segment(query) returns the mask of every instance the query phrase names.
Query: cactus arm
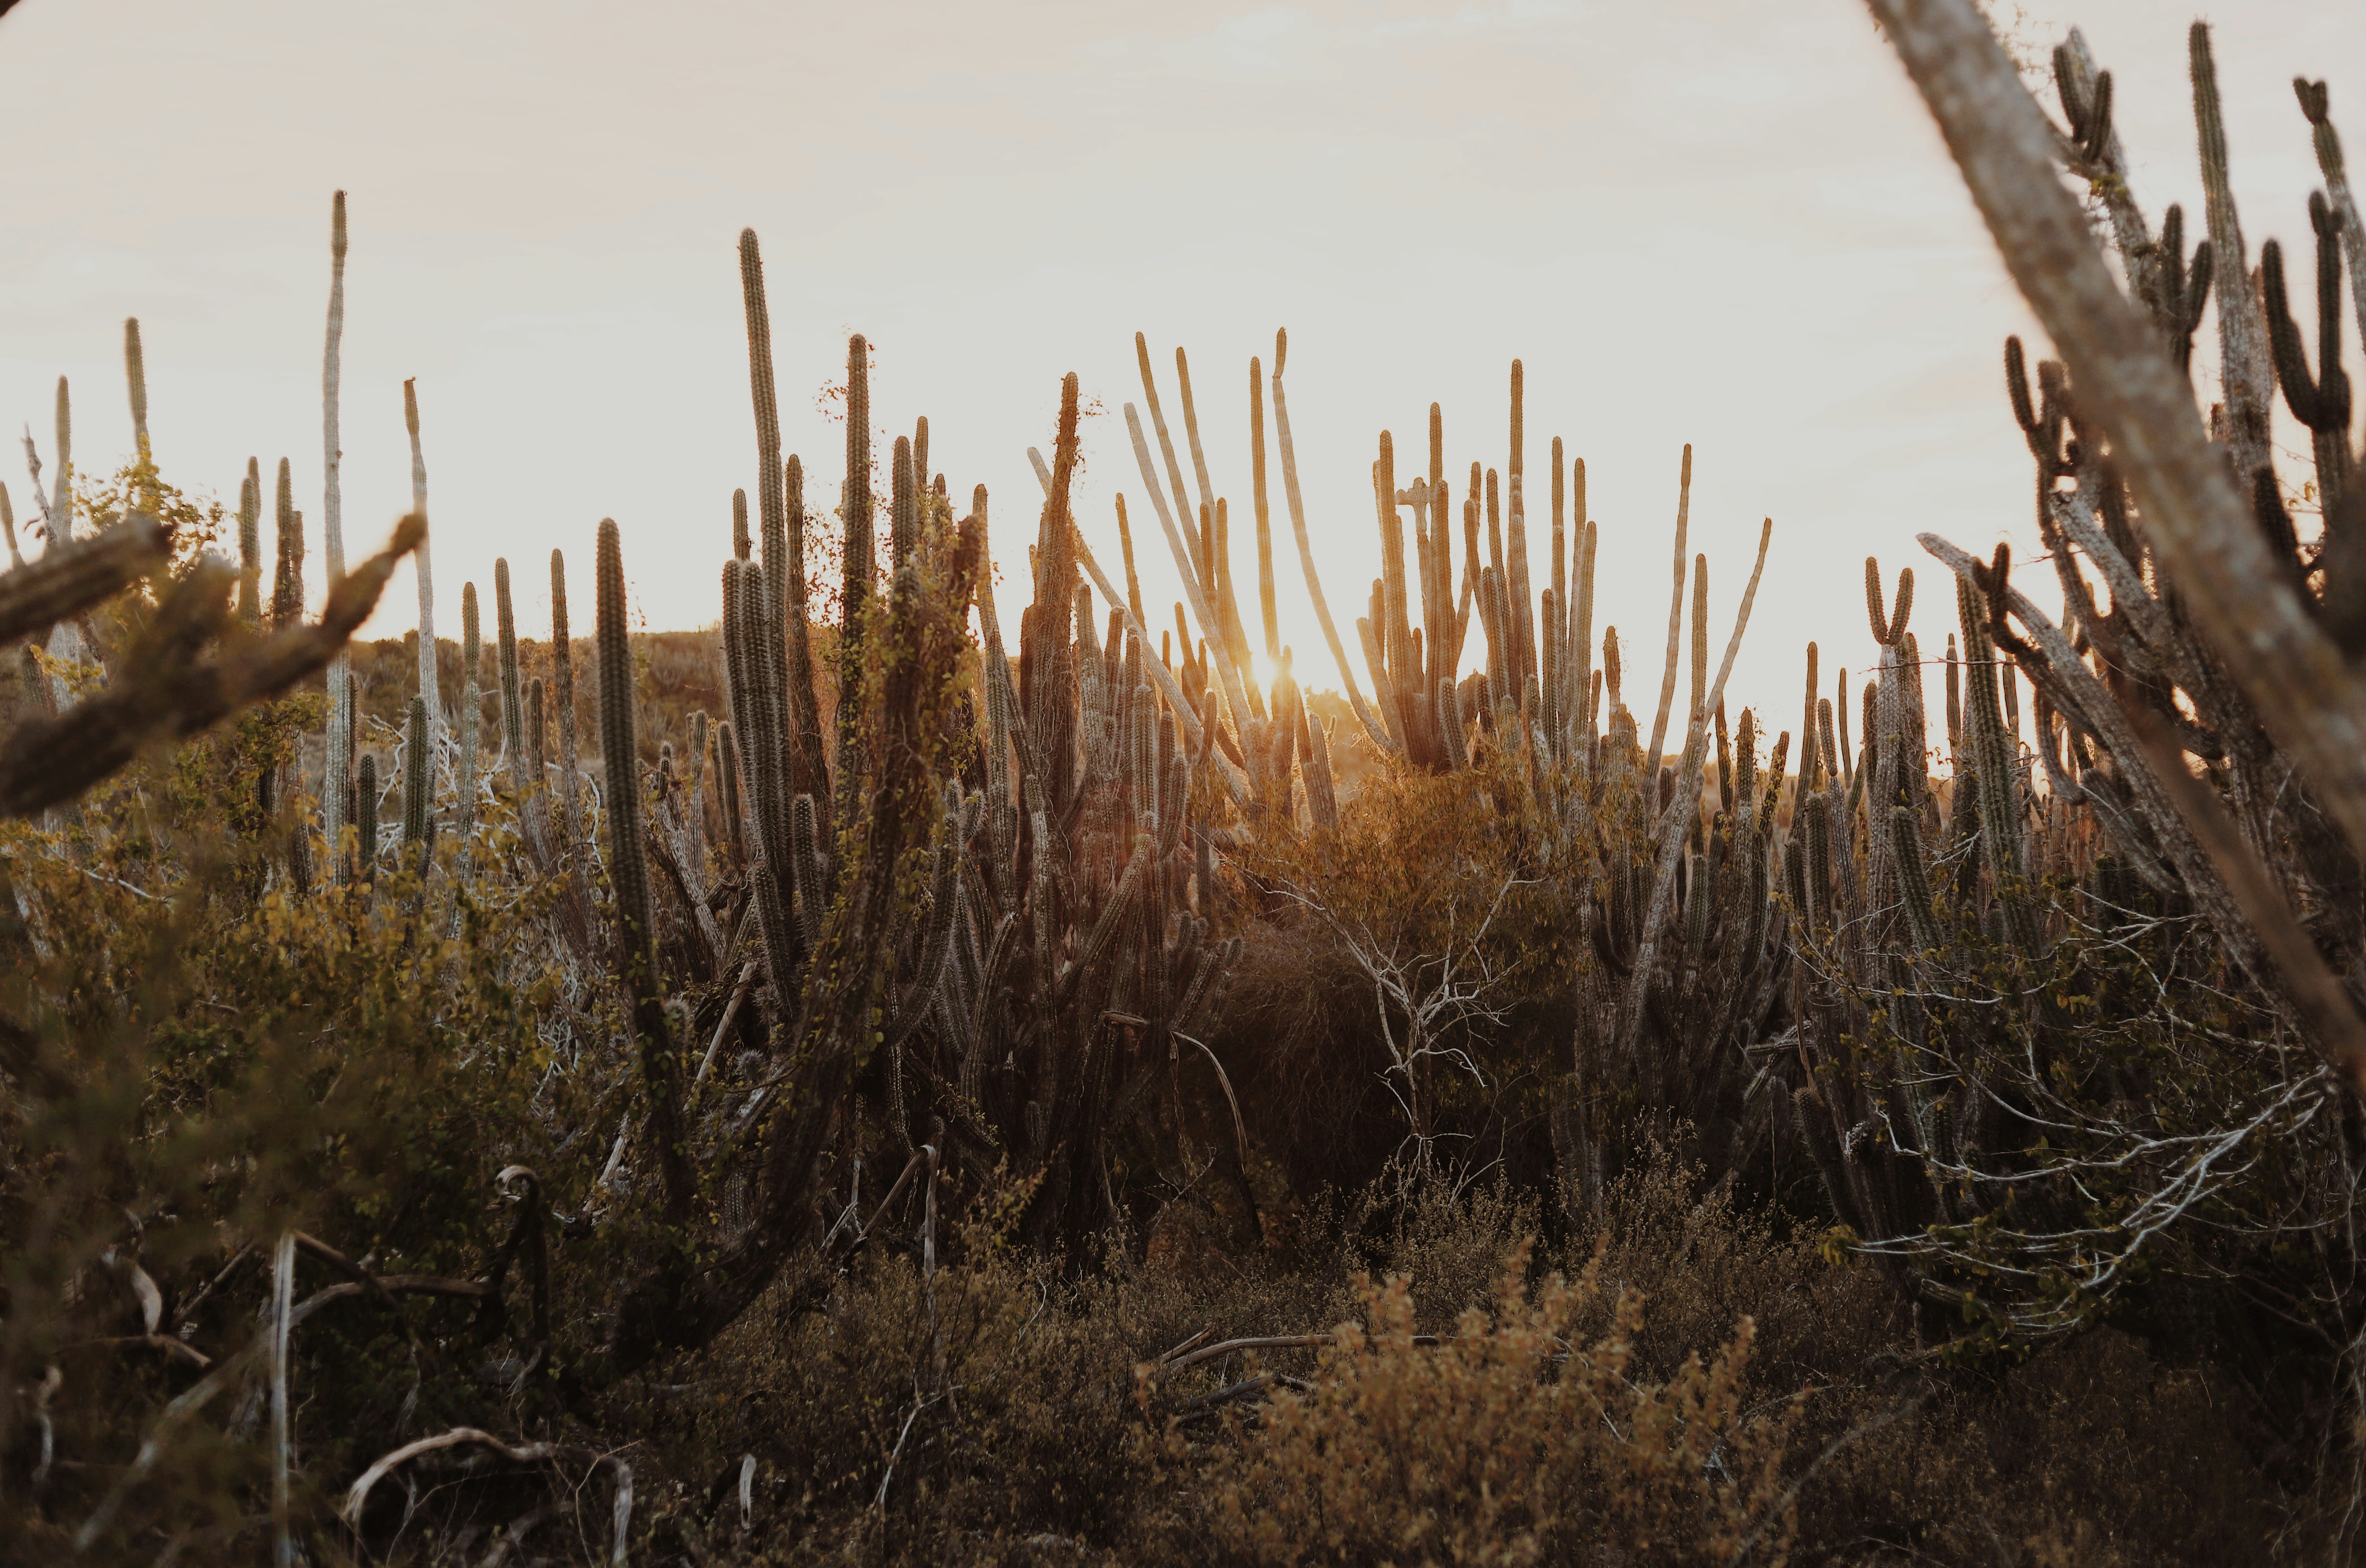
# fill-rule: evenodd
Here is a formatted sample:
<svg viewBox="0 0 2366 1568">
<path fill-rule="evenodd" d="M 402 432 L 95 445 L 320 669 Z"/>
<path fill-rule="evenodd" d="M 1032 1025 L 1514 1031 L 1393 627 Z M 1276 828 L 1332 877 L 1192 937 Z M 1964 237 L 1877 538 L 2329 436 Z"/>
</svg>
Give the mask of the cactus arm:
<svg viewBox="0 0 2366 1568">
<path fill-rule="evenodd" d="M 429 534 L 423 531 L 412 558 L 419 606 L 418 636 L 419 688 L 431 727 L 443 726 L 434 612 L 434 588 Z M 412 514 L 424 521 L 428 516 L 426 471 L 421 440 L 419 411 L 413 378 L 404 380 L 405 416 L 411 457 Z"/>
<path fill-rule="evenodd" d="M 83 611 L 166 563 L 169 549 L 162 527 L 148 514 L 134 512 L 121 523 L 92 538 L 54 545 L 30 564 L 0 577 L 0 641 L 11 641 Z"/>
<path fill-rule="evenodd" d="M 2366 332 L 2366 225 L 2347 177 L 2345 161 L 2338 134 L 2330 120 L 2327 84 L 2295 77 L 2293 86 L 2304 116 L 2312 127 L 2315 150 L 2334 211 L 2338 217 L 2347 256 L 2357 318 Z"/>
<path fill-rule="evenodd" d="M 1403 753 L 1364 700 L 1322 589 L 1307 529 L 1288 417 L 1282 377 L 1286 355 L 1286 333 L 1277 333 L 1276 362 L 1269 377 L 1273 398 L 1275 434 L 1282 468 L 1285 498 L 1290 510 L 1303 576 L 1320 625 L 1346 688 L 1352 710 L 1369 742 L 1386 755 L 1401 756 Z M 1466 602 L 1470 587 L 1466 579 Z"/>
<path fill-rule="evenodd" d="M 1176 351 L 1176 364 L 1178 382 L 1178 397 L 1185 427 L 1187 442 L 1193 462 L 1194 476 L 1201 508 L 1213 511 L 1219 501 L 1214 495 L 1199 431 L 1185 351 L 1179 345 Z M 1155 410 L 1155 390 L 1151 396 Z"/>
<path fill-rule="evenodd" d="M 1140 625 L 1144 622 L 1145 616 L 1123 497 L 1121 492 L 1114 497 L 1115 506 L 1127 593 L 1126 600 L 1133 623 Z"/>
<path fill-rule="evenodd" d="M 1172 489 L 1175 514 L 1188 521 L 1197 516 L 1188 498 L 1182 475 L 1156 392 L 1144 334 L 1136 332 L 1138 367 Z M 1191 569 L 1184 575 L 1195 584 L 1201 580 L 1205 568 L 1197 534 L 1193 535 L 1185 553 Z M 1145 483 L 1160 509 L 1162 520 L 1167 516 L 1156 478 L 1145 458 L 1142 465 Z M 1142 446 L 1137 434 L 1137 447 Z"/>
<path fill-rule="evenodd" d="M 2127 160 L 2114 123 L 2111 119 L 2108 98 L 2104 102 L 2101 128 L 2090 127 L 2079 151 L 2084 154 L 2079 170 L 2089 180 L 2090 189 L 2101 197 L 2130 281 L 2132 292 L 2141 300 L 2155 293 L 2161 260 L 2141 209 L 2136 206 L 2128 176 Z M 2069 28 L 2064 45 L 2056 50 L 2053 66 L 2058 90 L 2087 105 L 2093 105 L 2097 93 L 2098 74 L 2086 39 L 2076 26 Z M 2101 129 L 2101 139 L 2090 135 L 2093 129 Z"/>
<path fill-rule="evenodd" d="M 1645 756 L 1647 767 L 1656 770 L 1660 764 L 1676 684 L 1680 653 L 1687 564 L 1686 546 L 1693 454 L 1689 442 L 1684 447 L 1680 477 L 1679 509 L 1674 535 L 1672 598 L 1662 678 L 1655 719 Z"/>
</svg>

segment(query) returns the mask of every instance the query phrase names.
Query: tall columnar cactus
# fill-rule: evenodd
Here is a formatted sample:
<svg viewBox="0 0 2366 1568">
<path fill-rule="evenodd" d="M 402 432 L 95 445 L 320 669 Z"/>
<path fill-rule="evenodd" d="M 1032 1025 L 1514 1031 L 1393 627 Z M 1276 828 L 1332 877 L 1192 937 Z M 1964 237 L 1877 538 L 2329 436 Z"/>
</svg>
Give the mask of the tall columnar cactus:
<svg viewBox="0 0 2366 1568">
<path fill-rule="evenodd" d="M 356 829 L 355 853 L 359 875 L 366 883 L 375 881 L 379 830 L 379 783 L 376 754 L 365 752 L 360 756 L 355 789 L 354 819 Z"/>
<path fill-rule="evenodd" d="M 1525 380 L 1522 361 L 1514 360 L 1510 373 L 1510 419 L 1506 543 L 1508 561 L 1506 588 L 1514 605 L 1514 622 L 1511 628 L 1515 665 L 1515 685 L 1524 689 L 1526 681 L 1538 675 L 1540 667 L 1537 651 L 1535 603 L 1531 591 L 1525 502 L 1524 421 L 1525 416 Z"/>
<path fill-rule="evenodd" d="M 625 963 L 645 969 L 651 961 L 653 932 L 643 838 L 644 831 L 633 697 L 633 664 L 627 629 L 620 535 L 614 519 L 603 519 L 598 528 L 596 571 L 596 622 L 599 716 L 606 778 L 606 810 L 610 838 L 609 863 Z"/>
<path fill-rule="evenodd" d="M 432 744 L 429 716 L 424 699 L 414 695 L 411 701 L 405 740 L 403 842 L 406 856 L 419 855 L 422 873 L 431 828 Z"/>
<path fill-rule="evenodd" d="M 481 652 L 478 598 L 474 582 L 464 582 L 462 593 L 460 754 L 458 782 L 458 831 L 462 844 L 462 874 L 466 875 L 466 861 L 476 821 L 482 700 L 480 681 Z"/>
<path fill-rule="evenodd" d="M 523 695 L 508 566 L 505 557 L 495 558 L 496 622 L 505 765 L 514 789 L 524 785 L 524 727 Z"/>
<path fill-rule="evenodd" d="M 158 480 L 148 428 L 148 397 L 141 329 L 136 318 L 127 318 L 124 324 L 126 375 L 135 442 L 135 496 L 139 506 L 152 512 L 158 504 Z"/>
<path fill-rule="evenodd" d="M 784 636 L 787 688 L 783 694 L 790 729 L 789 781 L 792 790 L 828 799 L 829 786 L 818 719 L 806 606 L 802 465 L 794 454 L 783 462 L 768 309 L 759 242 L 753 230 L 743 230 L 738 245 L 759 462 L 758 487 L 764 567 L 777 603 L 769 614 Z M 857 472 L 860 468 L 862 547 L 867 577 L 870 535 L 867 359 L 857 342 L 850 345 L 848 421 L 850 562 L 854 537 Z M 748 559 L 747 548 L 734 547 L 738 559 Z"/>
<path fill-rule="evenodd" d="M 1687 560 L 1686 552 L 1693 454 L 1690 443 L 1684 444 L 1680 473 L 1680 495 L 1673 548 L 1673 575 L 1665 664 L 1656 715 L 1644 756 L 1647 766 L 1654 769 L 1660 765 L 1675 685 L 1683 618 Z"/>
<path fill-rule="evenodd" d="M 240 566 L 237 616 L 250 630 L 259 627 L 261 620 L 260 589 L 262 550 L 260 529 L 260 487 L 258 461 L 250 456 L 247 473 L 242 482 L 238 515 Z"/>
<path fill-rule="evenodd" d="M 1999 693 L 2000 661 L 1989 635 L 1986 607 L 1980 588 L 1966 577 L 1957 577 L 1957 590 L 1967 695 L 1966 719 L 1970 736 L 1982 852 L 2005 913 L 2009 935 L 2024 960 L 2034 965 L 2042 952 L 2034 915 L 2026 900 L 2012 756 Z"/>
<path fill-rule="evenodd" d="M 551 556 L 551 615 L 552 700 L 556 707 L 559 751 L 559 777 L 558 793 L 559 850 L 571 856 L 583 841 L 583 820 L 580 778 L 577 711 L 563 553 L 554 548 Z"/>
<path fill-rule="evenodd" d="M 13 510 L 5 484 L 0 484 L 0 535 L 4 533 L 12 568 L 23 566 L 24 561 L 17 537 Z"/>
<path fill-rule="evenodd" d="M 51 543 L 69 543 L 77 537 L 73 487 L 72 426 L 70 390 L 67 377 L 61 375 L 56 387 L 54 416 L 56 472 L 52 497 L 49 497 L 49 532 Z"/>
<path fill-rule="evenodd" d="M 322 507 L 324 560 L 328 579 L 333 583 L 345 574 L 345 551 L 342 530 L 340 403 L 347 231 L 345 193 L 340 189 L 332 198 L 332 276 L 322 366 L 323 476 Z M 331 665 L 327 682 L 330 702 L 322 792 L 324 829 L 333 861 L 342 878 L 344 857 L 338 852 L 351 777 L 347 770 L 355 738 L 355 717 L 350 706 L 349 658 L 342 649 Z"/>
<path fill-rule="evenodd" d="M 33 465 L 32 476 L 37 499 L 44 502 L 46 549 L 72 543 L 77 538 L 73 485 L 71 404 L 67 377 L 59 376 L 55 403 L 55 447 L 57 470 L 52 497 L 42 496 L 38 464 Z M 53 660 L 77 663 L 85 652 L 77 628 L 78 617 L 60 617 L 49 633 L 47 650 Z M 62 711 L 73 697 L 61 673 L 51 677 L 51 705 Z M 28 438 L 28 463 L 33 457 Z"/>
<path fill-rule="evenodd" d="M 444 724 L 441 709 L 437 648 L 434 613 L 434 586 L 429 543 L 431 531 L 423 528 L 413 562 L 418 600 L 418 689 L 426 707 L 431 727 Z M 420 420 L 414 379 L 406 378 L 403 385 L 405 419 L 411 447 L 412 503 L 411 513 L 425 524 L 428 516 L 427 480 L 421 439 Z"/>
<path fill-rule="evenodd" d="M 2228 152 L 2208 25 L 2196 20 L 2189 31 L 2189 62 L 2211 248 L 2214 258 L 2228 454 L 2238 477 L 2245 482 L 2270 463 L 2269 419 L 2274 379 L 2266 327 L 2256 295 L 2228 174 Z"/>
<path fill-rule="evenodd" d="M 297 623 L 302 613 L 305 546 L 301 513 L 293 507 L 291 470 L 287 458 L 281 458 L 278 467 L 275 517 L 276 537 L 276 563 L 272 610 L 274 630 L 284 630 Z"/>
<path fill-rule="evenodd" d="M 1268 484 L 1268 457 L 1264 416 L 1264 387 L 1259 359 L 1252 355 L 1248 369 L 1251 422 L 1252 487 L 1258 567 L 1260 619 L 1267 657 L 1278 660 L 1281 657 Z M 1130 582 L 1132 577 L 1132 553 L 1130 540 L 1124 545 Z"/>
<path fill-rule="evenodd" d="M 838 822 L 841 829 L 851 823 L 860 802 L 863 734 L 863 651 L 866 610 L 870 601 L 874 567 L 867 342 L 857 333 L 849 342 L 846 408 L 846 476 L 842 510 L 844 557 L 839 653 L 838 743 L 836 792 Z"/>
</svg>

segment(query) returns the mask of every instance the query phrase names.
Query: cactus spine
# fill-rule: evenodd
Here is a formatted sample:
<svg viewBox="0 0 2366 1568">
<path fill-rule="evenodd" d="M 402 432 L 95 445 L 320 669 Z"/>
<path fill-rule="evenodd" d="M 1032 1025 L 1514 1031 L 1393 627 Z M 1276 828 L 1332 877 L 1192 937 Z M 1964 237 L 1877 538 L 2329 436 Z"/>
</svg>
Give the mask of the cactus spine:
<svg viewBox="0 0 2366 1568">
<path fill-rule="evenodd" d="M 430 554 L 426 472 L 421 442 L 420 420 L 414 379 L 406 379 L 403 385 L 406 425 L 411 446 L 412 498 L 411 512 L 422 524 L 413 559 L 419 609 L 418 630 L 419 688 L 432 726 L 442 726 L 437 650 L 434 617 L 434 585 Z"/>
</svg>

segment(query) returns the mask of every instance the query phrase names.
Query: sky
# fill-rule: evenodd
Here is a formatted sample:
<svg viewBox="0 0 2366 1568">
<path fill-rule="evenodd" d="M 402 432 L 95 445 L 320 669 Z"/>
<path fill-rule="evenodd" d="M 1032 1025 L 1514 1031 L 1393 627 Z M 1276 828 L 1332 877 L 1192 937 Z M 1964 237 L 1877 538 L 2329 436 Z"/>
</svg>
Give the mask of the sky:
<svg viewBox="0 0 2366 1568">
<path fill-rule="evenodd" d="M 1422 461 L 1428 404 L 1443 404 L 1449 475 L 1506 463 L 1507 367 L 1525 361 L 1535 577 L 1547 578 L 1546 456 L 1555 434 L 1585 461 L 1600 541 L 1597 624 L 1617 624 L 1648 687 L 1664 635 L 1680 451 L 1695 446 L 1690 543 L 1708 556 L 1714 630 L 1722 644 L 1763 517 L 1774 540 L 1729 700 L 1797 714 L 1803 644 L 1820 640 L 1824 671 L 1870 663 L 1862 558 L 1918 567 L 1917 633 L 1935 652 L 1954 613 L 1915 532 L 2033 552 L 2027 457 L 2000 385 L 2002 337 L 2033 330 L 1925 113 L 1860 6 L 1839 0 L 1256 6 L 1110 0 L 961 5 L 260 0 L 23 0 L 0 21 L 0 179 L 12 217 L 0 263 L 0 425 L 28 424 L 48 462 L 55 377 L 72 379 L 78 469 L 113 469 L 131 450 L 120 321 L 141 319 L 156 461 L 174 481 L 233 504 L 248 457 L 291 458 L 320 594 L 321 372 L 332 191 L 350 193 L 343 480 L 348 552 L 374 549 L 411 501 L 401 383 L 418 379 L 441 634 L 456 636 L 459 586 L 512 559 L 522 635 L 547 627 L 546 552 L 588 576 L 597 521 L 619 520 L 637 616 L 651 629 L 714 622 L 734 487 L 756 488 L 736 237 L 748 225 L 763 238 L 785 447 L 805 455 L 810 502 L 834 504 L 844 449 L 832 399 L 851 330 L 873 343 L 873 416 L 883 441 L 923 415 L 953 497 L 988 487 L 1005 614 L 1014 614 L 1041 496 L 1025 449 L 1050 446 L 1061 375 L 1075 370 L 1090 404 L 1076 511 L 1094 549 L 1116 569 L 1112 491 L 1127 495 L 1150 603 L 1178 596 L 1125 434 L 1123 404 L 1143 402 L 1132 334 L 1146 333 L 1174 420 L 1173 349 L 1187 348 L 1216 489 L 1234 501 L 1235 577 L 1254 627 L 1246 364 L 1290 329 L 1289 403 L 1317 562 L 1346 641 L 1380 558 L 1368 476 L 1380 430 L 1396 432 L 1403 483 Z M 2215 30 L 2233 167 L 2248 241 L 2304 239 L 2315 168 L 2291 76 L 2332 74 L 2334 118 L 2366 156 L 2366 6 L 2252 0 Z M 2104 0 L 2071 13 L 2006 11 L 2011 37 L 2039 56 L 2074 19 L 2110 69 L 2139 202 L 2199 210 L 2183 7 Z M 1278 544 L 1282 633 L 1313 686 L 1336 686 L 1285 531 Z M 399 636 L 417 616 L 407 568 L 365 634 Z"/>
</svg>

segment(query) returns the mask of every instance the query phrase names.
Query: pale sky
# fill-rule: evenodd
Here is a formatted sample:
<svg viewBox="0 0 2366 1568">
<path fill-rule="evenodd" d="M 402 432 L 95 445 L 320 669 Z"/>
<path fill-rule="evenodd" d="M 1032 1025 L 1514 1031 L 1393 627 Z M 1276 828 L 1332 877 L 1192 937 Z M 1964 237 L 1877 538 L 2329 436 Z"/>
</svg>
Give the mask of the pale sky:
<svg viewBox="0 0 2366 1568">
<path fill-rule="evenodd" d="M 1124 435 L 1121 405 L 1141 400 L 1132 334 L 1147 332 L 1172 404 L 1172 349 L 1188 348 L 1217 488 L 1234 499 L 1235 578 L 1255 627 L 1245 364 L 1290 328 L 1290 408 L 1324 583 L 1346 639 L 1378 562 L 1368 475 L 1380 429 L 1395 431 L 1409 483 L 1433 398 L 1444 404 L 1449 473 L 1504 465 L 1507 364 L 1526 360 L 1536 577 L 1547 573 L 1545 455 L 1555 433 L 1586 459 L 1602 543 L 1598 618 L 1627 633 L 1636 688 L 1656 677 L 1681 445 L 1696 444 L 1693 543 L 1707 554 L 1720 643 L 1764 515 L 1775 546 L 1732 695 L 1795 725 L 1803 643 L 1821 639 L 1825 670 L 1868 662 L 1861 558 L 1918 567 L 1917 632 L 1935 654 L 1954 610 L 1913 532 L 2030 548 L 2028 461 L 2000 389 L 2000 339 L 2028 321 L 1919 102 L 1859 6 L 1844 1 L 1436 5 L 490 3 L 340 4 L 313 0 L 26 0 L 0 21 L 0 162 L 11 230 L 0 264 L 0 414 L 50 449 L 54 377 L 73 378 L 77 468 L 111 470 L 130 451 L 120 319 L 142 319 L 156 457 L 174 480 L 233 503 L 247 457 L 292 457 L 320 592 L 321 370 L 330 192 L 347 189 L 352 213 L 344 409 L 345 531 L 357 559 L 410 504 L 400 383 L 419 378 L 442 635 L 457 636 L 459 586 L 511 556 L 523 634 L 546 629 L 546 552 L 568 550 L 586 632 L 594 524 L 619 520 L 638 612 L 652 628 L 712 622 L 734 487 L 756 486 L 735 237 L 751 224 L 765 244 L 785 445 L 806 456 L 812 503 L 835 503 L 844 448 L 816 394 L 841 377 L 846 334 L 870 334 L 882 436 L 924 415 L 955 498 L 988 486 L 1009 614 L 1040 499 L 1024 449 L 1049 445 L 1061 374 L 1074 369 L 1108 416 L 1087 421 L 1078 516 L 1113 571 L 1112 489 L 1126 492 L 1154 606 L 1177 591 Z M 2331 76 L 2335 121 L 2365 154 L 2366 5 L 2257 0 L 2225 17 L 2216 41 L 2248 241 L 2304 241 L 2315 164 L 2289 79 Z M 2146 211 L 2199 203 L 2180 6 L 2110 0 L 2023 19 L 2041 45 L 2076 19 L 2117 80 L 2117 118 Z M 1313 685 L 1336 685 L 1281 528 L 1282 631 Z M 392 584 L 368 635 L 399 635 L 416 616 L 408 572 Z M 25 516 L 22 463 L 0 465 Z"/>
</svg>

